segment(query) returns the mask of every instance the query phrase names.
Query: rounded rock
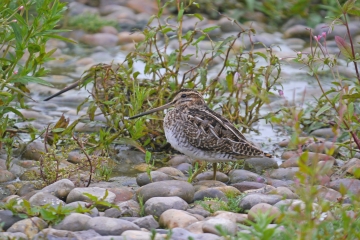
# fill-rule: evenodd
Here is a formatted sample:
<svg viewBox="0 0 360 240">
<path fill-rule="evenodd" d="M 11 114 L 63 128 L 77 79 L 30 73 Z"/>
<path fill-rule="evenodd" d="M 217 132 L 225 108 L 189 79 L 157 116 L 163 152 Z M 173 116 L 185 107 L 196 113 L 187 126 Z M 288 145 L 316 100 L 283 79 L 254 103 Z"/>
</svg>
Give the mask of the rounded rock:
<svg viewBox="0 0 360 240">
<path fill-rule="evenodd" d="M 203 225 L 202 228 L 204 233 L 210 233 L 218 235 L 221 235 L 221 232 L 219 232 L 218 228 L 220 228 L 225 232 L 228 234 L 233 235 L 235 234 L 237 230 L 237 226 L 236 223 L 235 223 L 230 220 L 222 218 L 211 218 L 207 220 L 206 220 Z"/>
<path fill-rule="evenodd" d="M 174 180 L 169 180 L 171 181 L 156 182 L 148 184 L 142 187 L 137 191 L 137 195 L 142 197 L 144 202 L 153 197 L 164 197 L 177 196 L 189 203 L 193 201 L 194 193 L 194 188 L 191 184 L 187 182 Z"/>
<path fill-rule="evenodd" d="M 84 214 L 76 213 L 71 213 L 71 214 L 67 216 L 59 223 L 53 226 L 54 229 L 72 231 L 82 231 L 87 229 L 87 222 L 92 218 L 89 216 Z"/>
<path fill-rule="evenodd" d="M 114 47 L 118 44 L 119 40 L 117 36 L 112 34 L 106 33 L 97 33 L 93 34 L 87 34 L 83 35 L 80 39 L 81 42 L 90 46 L 97 46 L 110 47 Z"/>
<path fill-rule="evenodd" d="M 16 179 L 16 176 L 14 174 L 7 170 L 1 169 L 0 170 L 0 183 L 7 182 L 11 181 Z"/>
<path fill-rule="evenodd" d="M 119 235 L 126 231 L 127 230 L 140 230 L 140 228 L 135 224 L 131 222 L 119 219 L 106 217 L 93 217 L 95 218 L 90 218 L 89 220 L 86 224 L 87 229 L 92 229 L 96 231 L 98 233 L 103 236 L 112 235 Z"/>
<path fill-rule="evenodd" d="M 274 220 L 275 219 L 281 215 L 280 211 L 278 208 L 266 203 L 260 203 L 255 205 L 249 210 L 248 215 L 248 219 L 251 221 L 255 222 L 258 215 L 261 214 L 267 214 L 267 216 Z"/>
<path fill-rule="evenodd" d="M 45 221 L 40 218 L 36 217 L 32 217 L 32 218 L 25 219 L 17 222 L 12 225 L 8 230 L 7 228 L 7 232 L 14 232 L 12 233 L 20 232 L 25 233 L 27 237 L 31 239 L 32 238 L 41 230 L 47 227 L 47 225 Z"/>
<path fill-rule="evenodd" d="M 239 207 L 244 210 L 246 210 L 250 209 L 254 206 L 259 203 L 267 203 L 271 205 L 273 205 L 280 201 L 282 198 L 281 196 L 277 195 L 267 195 L 255 193 L 256 194 L 250 194 L 244 197 L 239 204 Z"/>
<path fill-rule="evenodd" d="M 246 181 L 263 182 L 265 181 L 263 177 L 262 177 L 258 174 L 245 170 L 232 170 L 229 175 L 230 181 L 232 183 L 236 183 Z"/>
<path fill-rule="evenodd" d="M 202 173 L 201 173 L 195 177 L 195 180 L 199 181 L 206 180 L 213 180 L 213 172 L 211 171 L 207 171 Z M 216 173 L 216 180 L 221 182 L 225 183 L 229 181 L 229 177 L 225 174 L 218 171 Z"/>
<path fill-rule="evenodd" d="M 169 209 L 161 214 L 159 221 L 160 226 L 162 226 L 171 229 L 177 227 L 185 228 L 186 227 L 193 223 L 197 222 L 198 220 L 197 218 L 193 216 L 189 213 L 185 211 L 173 209 Z"/>
<path fill-rule="evenodd" d="M 41 192 L 37 192 L 32 196 L 30 197 L 29 202 L 32 206 L 43 206 L 47 204 L 52 205 L 50 206 L 56 207 L 59 205 L 65 205 L 65 203 L 61 200 L 58 198 L 54 196 L 49 193 Z"/>
<path fill-rule="evenodd" d="M 281 168 L 272 170 L 268 170 L 266 174 L 268 176 L 271 178 L 282 180 L 293 180 L 295 176 L 295 174 L 299 171 L 299 167 L 290 167 L 288 168 Z"/>
<path fill-rule="evenodd" d="M 259 189 L 267 185 L 263 183 L 256 182 L 242 181 L 244 182 L 235 183 L 231 185 L 237 189 L 242 192 L 249 190 L 255 189 Z"/>
<path fill-rule="evenodd" d="M 262 174 L 264 170 L 271 169 L 275 169 L 279 168 L 277 163 L 275 159 L 271 158 L 248 158 L 250 159 L 246 159 L 244 163 L 244 169 L 256 172 L 258 174 Z"/>
<path fill-rule="evenodd" d="M 206 189 L 200 190 L 196 192 L 195 191 L 194 197 L 194 201 L 203 200 L 206 198 L 216 198 L 225 201 L 227 201 L 227 198 L 223 192 L 217 189 L 212 188 L 208 188 Z"/>
<path fill-rule="evenodd" d="M 154 218 L 152 215 L 148 215 L 150 216 L 144 216 L 146 217 L 139 218 L 133 221 L 132 222 L 141 228 L 144 228 L 148 230 L 155 229 L 159 228 L 159 224 L 158 223 Z"/>
<path fill-rule="evenodd" d="M 152 182 L 158 182 L 163 181 L 172 180 L 172 178 L 166 174 L 162 172 L 155 171 L 151 171 L 150 173 L 151 179 L 150 179 L 148 174 L 146 173 L 142 173 L 137 175 L 136 181 L 139 186 L 143 186 L 148 184 Z"/>
<path fill-rule="evenodd" d="M 164 212 L 167 210 L 171 209 L 184 210 L 188 210 L 188 203 L 179 197 L 175 196 L 173 197 L 153 197 L 146 201 L 144 205 L 146 214 L 151 215 L 158 217 Z"/>
<path fill-rule="evenodd" d="M 76 188 L 75 187 L 74 183 L 68 179 L 62 179 L 58 181 L 47 186 L 40 191 L 43 192 L 52 194 L 61 199 L 66 199 L 66 198 L 72 189 Z"/>
</svg>

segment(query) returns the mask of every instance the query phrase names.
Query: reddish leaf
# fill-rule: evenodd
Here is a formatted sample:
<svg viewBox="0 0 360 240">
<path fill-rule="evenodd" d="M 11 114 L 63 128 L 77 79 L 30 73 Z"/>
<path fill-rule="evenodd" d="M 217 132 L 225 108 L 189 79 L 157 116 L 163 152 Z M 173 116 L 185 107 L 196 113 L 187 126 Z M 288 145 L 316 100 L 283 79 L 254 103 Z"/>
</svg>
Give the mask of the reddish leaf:
<svg viewBox="0 0 360 240">
<path fill-rule="evenodd" d="M 352 50 L 349 44 L 342 38 L 338 36 L 335 36 L 335 39 L 336 43 L 340 50 L 342 54 L 346 57 L 350 59 L 353 59 L 354 57 L 352 53 Z"/>
</svg>

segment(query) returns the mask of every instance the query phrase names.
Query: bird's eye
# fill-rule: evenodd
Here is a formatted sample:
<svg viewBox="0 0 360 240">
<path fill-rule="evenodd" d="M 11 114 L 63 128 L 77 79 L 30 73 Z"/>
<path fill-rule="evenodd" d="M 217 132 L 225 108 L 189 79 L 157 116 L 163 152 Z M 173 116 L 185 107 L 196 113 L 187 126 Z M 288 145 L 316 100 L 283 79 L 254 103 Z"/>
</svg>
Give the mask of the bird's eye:
<svg viewBox="0 0 360 240">
<path fill-rule="evenodd" d="M 187 97 L 186 94 L 182 94 L 181 96 L 182 98 L 186 98 Z"/>
</svg>

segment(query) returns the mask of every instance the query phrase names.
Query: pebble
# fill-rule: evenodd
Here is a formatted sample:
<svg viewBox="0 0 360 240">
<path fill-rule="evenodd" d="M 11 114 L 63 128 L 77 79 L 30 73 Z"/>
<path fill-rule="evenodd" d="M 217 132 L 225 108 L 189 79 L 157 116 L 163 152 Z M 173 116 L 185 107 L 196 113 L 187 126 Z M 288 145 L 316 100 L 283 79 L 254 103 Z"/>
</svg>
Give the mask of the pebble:
<svg viewBox="0 0 360 240">
<path fill-rule="evenodd" d="M 40 218 L 38 217 L 34 217 L 30 218 L 18 221 L 14 223 L 11 227 L 7 229 L 7 232 L 11 232 L 15 233 L 19 232 L 24 233 L 27 237 L 31 239 L 33 237 L 41 230 L 47 227 L 48 226 L 46 222 Z"/>
<path fill-rule="evenodd" d="M 64 201 L 72 189 L 76 188 L 75 187 L 74 183 L 68 179 L 62 179 L 45 187 L 41 190 L 41 192 L 48 193 L 53 195 L 60 199 L 64 199 Z"/>
<path fill-rule="evenodd" d="M 14 215 L 12 211 L 8 210 L 0 210 L 0 221 L 2 224 L 2 229 L 6 231 L 7 229 L 15 223 L 23 219 L 18 216 L 19 215 Z M 1 236 L 0 238 L 1 240 Z"/>
<path fill-rule="evenodd" d="M 161 172 L 166 174 L 174 179 L 178 179 L 185 178 L 185 175 L 179 170 L 175 168 L 171 167 L 163 167 L 158 169 L 155 171 Z M 186 179 L 188 178 L 184 179 L 184 180 L 188 180 Z"/>
<path fill-rule="evenodd" d="M 26 146 L 25 150 L 22 155 L 23 160 L 24 159 L 33 160 L 39 161 L 42 156 L 42 152 L 46 152 L 45 149 L 44 143 L 40 141 L 34 141 L 32 142 Z"/>
<path fill-rule="evenodd" d="M 262 177 L 258 174 L 254 173 L 250 171 L 244 170 L 232 170 L 229 175 L 230 181 L 232 183 L 236 183 L 246 181 L 254 181 L 263 183 L 265 181 L 263 177 Z"/>
<path fill-rule="evenodd" d="M 155 240 L 161 240 L 165 238 L 162 235 L 162 234 L 155 233 L 155 235 L 151 232 L 140 231 L 136 230 L 125 230 L 121 235 L 121 240 L 146 240 L 150 239 Z M 118 238 L 110 238 L 115 240 Z M 114 237 L 116 237 L 115 235 Z"/>
<path fill-rule="evenodd" d="M 195 179 L 197 181 L 209 180 L 213 180 L 213 172 L 211 171 L 205 171 L 207 172 L 203 172 L 196 176 Z M 225 174 L 218 171 L 216 173 L 216 180 L 221 182 L 226 183 L 229 181 L 229 177 Z"/>
<path fill-rule="evenodd" d="M 217 189 L 212 188 L 208 188 L 206 189 L 200 190 L 196 192 L 195 191 L 194 197 L 194 201 L 204 200 L 206 198 L 216 198 L 225 201 L 227 201 L 227 198 L 223 192 Z"/>
<path fill-rule="evenodd" d="M 171 236 L 171 240 L 182 240 L 186 239 L 201 240 L 219 240 L 219 236 L 214 234 L 206 233 L 198 234 L 192 233 L 190 232 L 185 229 L 177 227 L 178 228 L 174 228 L 170 231 L 172 232 Z"/>
<path fill-rule="evenodd" d="M 329 183 L 328 187 L 338 191 L 340 190 L 340 186 L 342 185 L 351 193 L 355 195 L 359 194 L 360 192 L 360 180 L 347 178 L 343 178 L 345 179 L 338 179 Z"/>
<path fill-rule="evenodd" d="M 292 38 L 309 39 L 310 35 L 310 31 L 306 29 L 309 29 L 309 27 L 302 25 L 294 25 L 285 30 L 284 34 L 283 35 L 284 38 Z"/>
<path fill-rule="evenodd" d="M 239 204 L 239 207 L 244 210 L 246 210 L 250 209 L 254 206 L 259 203 L 267 203 L 271 205 L 273 205 L 281 200 L 283 198 L 279 195 L 268 195 L 256 193 L 254 194 L 250 194 L 244 197 Z"/>
<path fill-rule="evenodd" d="M 96 46 L 111 47 L 115 47 L 119 42 L 119 40 L 117 36 L 113 34 L 109 33 L 97 33 L 93 34 L 85 34 L 80 38 L 80 42 L 81 42 L 90 46 Z"/>
<path fill-rule="evenodd" d="M 197 222 L 198 220 L 194 215 L 182 210 L 173 209 L 169 209 L 162 213 L 159 219 L 159 222 L 160 226 L 171 229 L 177 227 L 185 228 L 186 227 L 193 223 Z"/>
<path fill-rule="evenodd" d="M 122 202 L 117 204 L 118 208 L 110 208 L 106 210 L 105 211 L 104 216 L 109 217 L 115 218 L 122 217 L 139 217 L 140 210 L 140 206 L 139 203 L 133 200 L 127 200 L 129 201 Z"/>
<path fill-rule="evenodd" d="M 280 211 L 278 208 L 266 203 L 260 203 L 255 205 L 249 210 L 248 215 L 248 219 L 253 222 L 256 222 L 257 216 L 260 214 L 268 214 L 266 215 L 274 220 L 280 216 Z"/>
<path fill-rule="evenodd" d="M 10 180 L 15 180 L 16 178 L 16 176 L 11 172 L 7 170 L 1 169 L 0 170 L 0 183 L 7 182 L 12 181 Z"/>
<path fill-rule="evenodd" d="M 265 175 L 270 177 L 270 178 L 282 180 L 293 180 L 295 176 L 295 175 L 299 170 L 299 168 L 297 167 L 289 167 L 287 168 L 281 168 L 272 170 L 268 170 L 265 174 Z"/>
<path fill-rule="evenodd" d="M 78 231 L 87 230 L 87 222 L 92 218 L 89 216 L 84 214 L 76 213 L 71 213 L 71 214 L 65 217 L 60 223 L 53 226 L 54 229 L 72 231 Z"/>
<path fill-rule="evenodd" d="M 86 223 L 86 228 L 88 229 L 92 229 L 94 230 L 101 235 L 119 235 L 123 233 L 124 231 L 129 230 L 140 230 L 140 228 L 135 224 L 131 222 L 115 218 L 103 217 L 93 217 L 95 218 L 90 218 Z"/>
<path fill-rule="evenodd" d="M 181 198 L 190 204 L 193 200 L 194 196 L 194 188 L 190 183 L 182 181 L 174 180 L 170 180 L 165 183 L 160 182 L 156 182 L 148 184 L 144 186 L 137 190 L 137 195 L 143 198 L 144 203 L 145 202 L 149 199 L 153 197 L 164 197 L 177 196 Z"/>
<path fill-rule="evenodd" d="M 246 159 L 244 163 L 244 169 L 247 170 L 252 171 L 258 174 L 262 174 L 264 170 L 271 169 L 275 169 L 279 168 L 279 167 L 276 160 L 272 158 L 248 158 L 250 159 Z"/>
<path fill-rule="evenodd" d="M 61 200 L 55 196 L 49 193 L 43 192 L 37 192 L 32 196 L 30 197 L 29 202 L 32 206 L 43 206 L 48 204 L 54 207 L 56 207 L 59 205 L 65 205 L 64 201 Z"/>
<path fill-rule="evenodd" d="M 237 225 L 233 221 L 223 218 L 211 218 L 207 220 L 206 220 L 203 225 L 202 228 L 204 233 L 210 233 L 214 234 L 219 235 L 221 236 L 221 232 L 224 232 L 228 234 L 233 235 L 236 233 L 237 229 Z M 221 227 L 221 231 L 217 230 Z"/>
<path fill-rule="evenodd" d="M 155 229 L 159 228 L 159 224 L 152 215 L 151 215 L 140 218 L 136 219 L 137 220 L 131 221 L 141 228 L 144 228 L 148 230 Z"/>
<path fill-rule="evenodd" d="M 175 167 L 183 163 L 191 164 L 191 161 L 187 156 L 183 155 L 176 155 L 174 156 L 167 162 L 170 166 Z"/>
<path fill-rule="evenodd" d="M 335 134 L 332 128 L 320 128 L 322 129 L 317 129 L 311 132 L 311 135 L 317 137 L 328 139 L 330 140 L 334 138 L 335 136 Z M 339 134 L 338 132 L 337 134 Z"/>
<path fill-rule="evenodd" d="M 156 171 L 151 171 L 150 173 L 151 179 L 147 173 L 142 173 L 137 175 L 136 179 L 136 183 L 140 186 L 143 186 L 148 184 L 152 182 L 157 182 L 171 180 L 173 179 L 168 175 L 162 172 Z"/>
<path fill-rule="evenodd" d="M 257 182 L 243 181 L 244 182 L 235 183 L 231 185 L 236 188 L 240 191 L 243 192 L 249 190 L 262 188 L 262 187 L 266 186 L 266 184 Z"/>
<path fill-rule="evenodd" d="M 155 197 L 151 198 L 145 202 L 144 206 L 145 208 L 145 213 L 148 215 L 152 215 L 158 217 L 164 212 L 167 210 L 171 209 L 184 210 L 184 211 L 188 209 L 188 205 L 186 201 L 185 202 L 182 198 L 175 196 L 173 197 Z"/>
</svg>

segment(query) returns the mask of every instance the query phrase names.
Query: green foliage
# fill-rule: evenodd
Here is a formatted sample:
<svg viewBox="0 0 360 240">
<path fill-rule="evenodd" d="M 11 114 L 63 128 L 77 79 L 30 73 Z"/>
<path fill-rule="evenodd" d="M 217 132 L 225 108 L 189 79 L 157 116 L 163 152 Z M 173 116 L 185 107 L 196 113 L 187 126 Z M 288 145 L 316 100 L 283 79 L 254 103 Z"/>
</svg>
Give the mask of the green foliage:
<svg viewBox="0 0 360 240">
<path fill-rule="evenodd" d="M 20 119 L 24 118 L 18 109 L 25 107 L 24 98 L 32 99 L 29 95 L 30 92 L 26 85 L 29 83 L 35 83 L 50 86 L 52 85 L 42 79 L 48 72 L 43 65 L 50 60 L 52 55 L 57 49 L 46 49 L 46 42 L 52 38 L 70 41 L 57 34 L 64 31 L 55 29 L 66 8 L 66 4 L 62 2 L 49 0 L 38 1 L 34 0 L 28 1 L 21 1 L 24 5 L 18 5 L 19 1 L 13 1 L 5 0 L 0 2 L 0 61 L 0 147 L 5 146 L 7 154 L 7 159 L 6 164 L 8 169 L 10 167 L 12 154 L 12 147 L 14 142 L 13 137 L 17 134 L 17 130 L 9 128 L 14 123 L 14 119 L 9 119 L 8 114 L 12 112 Z"/>
<path fill-rule="evenodd" d="M 204 200 L 194 202 L 198 204 L 211 213 L 213 213 L 217 211 L 226 211 L 238 213 L 242 211 L 242 210 L 239 206 L 239 204 L 244 196 L 245 196 L 245 194 L 239 195 L 236 196 L 232 194 L 228 194 L 227 196 L 228 200 L 227 202 L 217 198 L 209 198 L 205 197 Z"/>
<path fill-rule="evenodd" d="M 71 28 L 76 29 L 80 29 L 90 33 L 95 33 L 99 31 L 102 27 L 107 26 L 112 26 L 116 28 L 118 28 L 119 27 L 117 22 L 113 20 L 108 20 L 103 18 L 97 14 L 93 14 L 88 12 L 86 12 L 79 15 L 73 16 L 68 19 L 68 26 Z"/>
</svg>

